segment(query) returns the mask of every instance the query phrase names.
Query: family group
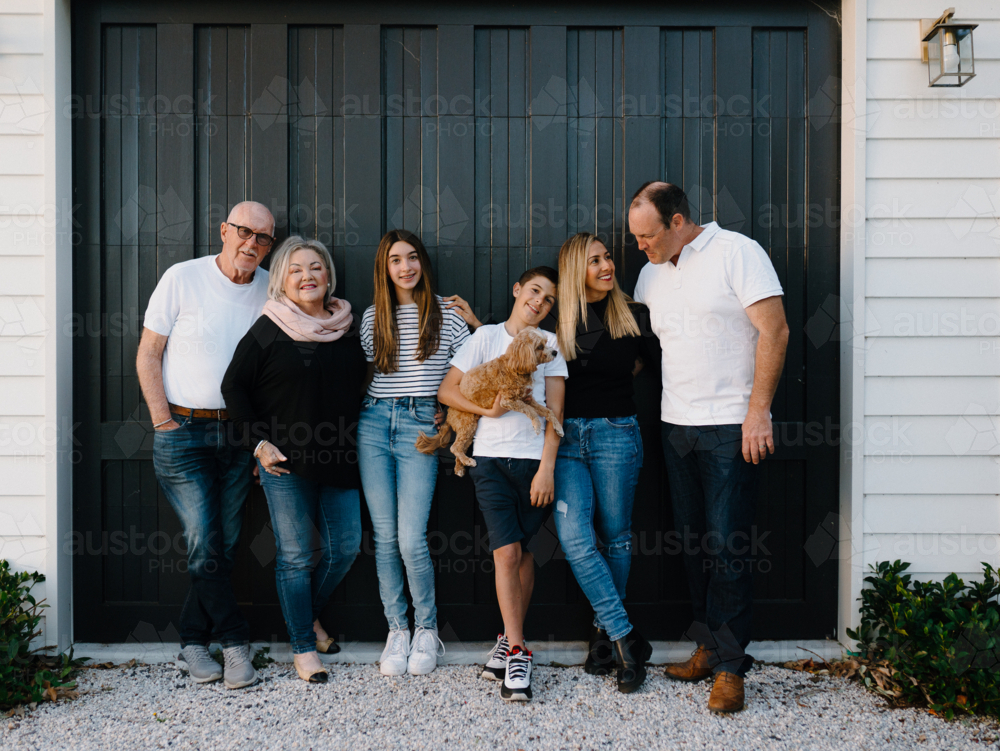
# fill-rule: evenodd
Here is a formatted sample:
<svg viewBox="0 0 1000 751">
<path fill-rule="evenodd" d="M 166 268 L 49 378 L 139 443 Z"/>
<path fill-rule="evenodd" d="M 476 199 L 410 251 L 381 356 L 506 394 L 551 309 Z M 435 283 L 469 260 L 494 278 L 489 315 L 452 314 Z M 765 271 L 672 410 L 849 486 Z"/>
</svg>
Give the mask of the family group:
<svg viewBox="0 0 1000 751">
<path fill-rule="evenodd" d="M 652 647 L 632 625 L 624 603 L 632 553 L 631 510 L 644 457 L 632 381 L 643 367 L 658 372 L 662 385 L 660 426 L 675 529 L 684 533 L 686 576 L 694 611 L 692 658 L 665 669 L 676 680 L 714 679 L 709 708 L 726 713 L 743 708 L 752 612 L 751 569 L 746 544 L 752 526 L 759 464 L 774 449 L 770 407 L 780 376 L 788 337 L 778 278 L 765 251 L 751 239 L 715 224 L 695 225 L 683 190 L 667 182 L 642 184 L 628 205 L 628 231 L 647 258 L 631 298 L 620 288 L 608 245 L 590 232 L 570 236 L 559 251 L 558 270 L 543 265 L 525 270 L 511 290 L 513 305 L 508 320 L 485 326 L 462 297 L 436 295 L 430 258 L 418 236 L 399 229 L 384 234 L 374 258 L 373 303 L 359 317 L 346 300 L 335 297 L 336 275 L 330 252 L 320 241 L 293 235 L 276 244 L 274 216 L 263 204 L 247 201 L 234 206 L 221 228 L 222 252 L 175 264 L 164 272 L 149 301 L 136 366 L 154 429 L 155 476 L 184 528 L 191 585 L 180 617 L 181 664 L 198 683 L 222 680 L 234 690 L 255 683 L 247 625 L 230 581 L 248 492 L 260 478 L 275 534 L 277 591 L 299 677 L 317 684 L 329 676 L 317 653 L 338 651 L 319 617 L 360 551 L 362 491 L 373 526 L 379 590 L 389 631 L 378 667 L 385 676 L 432 673 L 445 646 L 439 639 L 434 572 L 426 534 L 441 458 L 416 447 L 440 426 L 447 408 L 478 416 L 469 471 L 488 534 L 503 628 L 481 672 L 508 702 L 531 700 L 532 655 L 523 629 L 537 569 L 528 545 L 552 513 L 559 542 L 595 614 L 585 670 L 615 677 L 618 691 L 633 693 L 644 683 Z M 505 354 L 524 331 L 537 343 L 537 357 L 523 367 L 534 401 L 553 415 L 538 431 L 527 415 L 504 406 L 501 393 L 488 407 L 468 397 L 462 377 Z M 207 651 L 211 640 L 222 643 L 223 667 Z M 404 573 L 414 612 L 411 632 Z"/>
</svg>

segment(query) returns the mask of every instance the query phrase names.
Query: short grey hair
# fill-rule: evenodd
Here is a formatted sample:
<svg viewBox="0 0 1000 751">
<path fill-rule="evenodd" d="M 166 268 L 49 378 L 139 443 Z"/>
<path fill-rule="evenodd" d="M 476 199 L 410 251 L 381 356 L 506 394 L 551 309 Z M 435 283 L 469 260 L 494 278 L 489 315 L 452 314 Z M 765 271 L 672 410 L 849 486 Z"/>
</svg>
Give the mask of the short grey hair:
<svg viewBox="0 0 1000 751">
<path fill-rule="evenodd" d="M 307 249 L 316 252 L 322 260 L 328 274 L 329 281 L 323 302 L 324 308 L 328 305 L 336 286 L 336 274 L 330 252 L 322 242 L 316 239 L 309 240 L 297 235 L 292 235 L 283 241 L 273 254 L 269 269 L 268 298 L 276 301 L 283 299 L 285 295 L 283 287 L 292 255 L 296 250 Z"/>
</svg>

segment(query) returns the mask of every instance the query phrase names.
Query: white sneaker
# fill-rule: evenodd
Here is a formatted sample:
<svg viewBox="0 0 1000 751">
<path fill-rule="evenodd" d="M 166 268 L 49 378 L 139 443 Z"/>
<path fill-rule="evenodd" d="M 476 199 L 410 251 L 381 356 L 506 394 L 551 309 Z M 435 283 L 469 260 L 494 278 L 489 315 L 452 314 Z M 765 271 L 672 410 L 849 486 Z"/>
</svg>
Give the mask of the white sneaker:
<svg viewBox="0 0 1000 751">
<path fill-rule="evenodd" d="M 407 660 L 410 650 L 410 637 L 409 628 L 404 629 L 390 630 L 386 644 L 380 659 L 380 673 L 388 676 L 399 676 L 407 672 Z"/>
<path fill-rule="evenodd" d="M 530 683 L 532 666 L 532 652 L 523 649 L 519 646 L 515 646 L 508 654 L 506 668 L 506 673 L 501 688 L 501 696 L 506 701 L 530 701 L 532 697 L 531 687 Z"/>
<path fill-rule="evenodd" d="M 506 659 L 509 646 L 506 636 L 503 633 L 497 636 L 497 642 L 491 652 L 480 676 L 488 680 L 503 681 L 506 670 Z"/>
<path fill-rule="evenodd" d="M 436 629 L 428 629 L 421 627 L 417 627 L 413 636 L 408 663 L 408 672 L 412 675 L 423 675 L 431 673 L 436 667 L 439 645 L 441 650 L 440 655 L 444 656 L 444 645 L 440 640 Z"/>
</svg>

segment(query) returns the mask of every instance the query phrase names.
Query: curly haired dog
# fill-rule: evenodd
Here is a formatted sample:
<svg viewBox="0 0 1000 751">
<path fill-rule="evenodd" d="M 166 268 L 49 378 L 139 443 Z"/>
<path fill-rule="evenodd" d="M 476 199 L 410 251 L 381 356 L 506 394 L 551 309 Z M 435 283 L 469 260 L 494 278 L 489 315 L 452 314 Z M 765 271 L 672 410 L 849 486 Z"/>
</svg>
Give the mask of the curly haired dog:
<svg viewBox="0 0 1000 751">
<path fill-rule="evenodd" d="M 505 354 L 471 369 L 463 375 L 459 387 L 463 396 L 484 409 L 492 408 L 498 392 L 501 394 L 500 406 L 525 414 L 531 421 L 537 435 L 542 431 L 539 416 L 551 421 L 557 434 L 563 436 L 562 426 L 549 409 L 533 399 L 532 375 L 540 364 L 552 362 L 558 353 L 547 345 L 547 339 L 535 328 L 527 328 L 517 334 Z M 446 421 L 433 439 L 422 432 L 415 445 L 419 451 L 429 454 L 446 445 L 453 429 L 457 435 L 450 451 L 456 456 L 455 472 L 459 477 L 464 475 L 466 466 L 476 466 L 476 461 L 465 453 L 473 441 L 480 416 L 450 406 Z"/>
</svg>

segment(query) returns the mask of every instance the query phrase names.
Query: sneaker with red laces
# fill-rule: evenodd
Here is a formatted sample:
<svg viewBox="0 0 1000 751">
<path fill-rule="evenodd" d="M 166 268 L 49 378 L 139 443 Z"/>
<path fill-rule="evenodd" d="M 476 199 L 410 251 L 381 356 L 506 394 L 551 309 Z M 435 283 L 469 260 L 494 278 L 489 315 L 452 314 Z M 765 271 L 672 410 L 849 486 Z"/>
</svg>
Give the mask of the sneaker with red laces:
<svg viewBox="0 0 1000 751">
<path fill-rule="evenodd" d="M 507 655 L 505 676 L 501 688 L 501 696 L 506 701 L 530 701 L 532 697 L 531 685 L 532 653 L 519 646 L 514 646 Z"/>
</svg>

